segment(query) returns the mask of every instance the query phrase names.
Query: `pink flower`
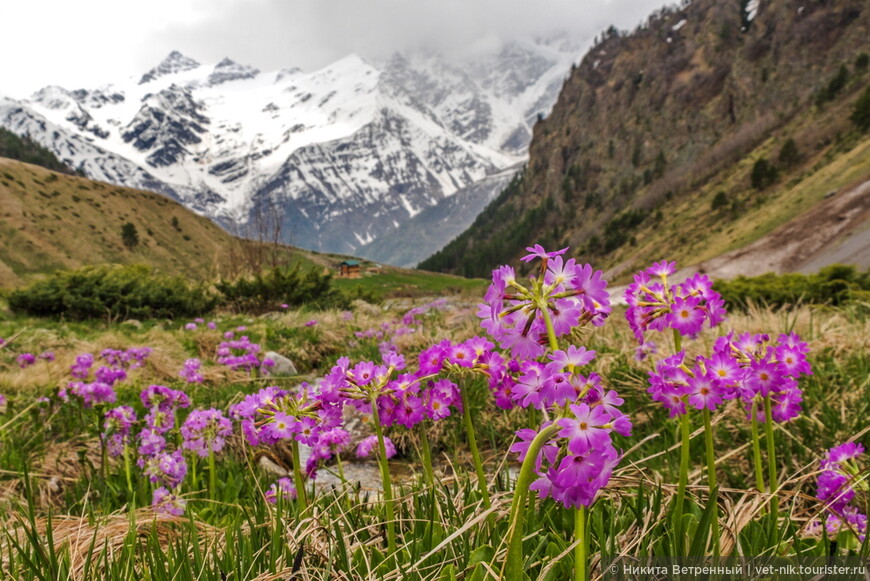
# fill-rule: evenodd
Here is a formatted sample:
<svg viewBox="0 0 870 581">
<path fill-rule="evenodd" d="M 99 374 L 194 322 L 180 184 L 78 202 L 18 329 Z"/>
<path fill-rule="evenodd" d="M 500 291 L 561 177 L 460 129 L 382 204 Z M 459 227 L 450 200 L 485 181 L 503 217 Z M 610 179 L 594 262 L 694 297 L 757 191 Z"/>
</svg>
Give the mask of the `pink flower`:
<svg viewBox="0 0 870 581">
<path fill-rule="evenodd" d="M 356 450 L 356 456 L 361 458 L 370 456 L 378 447 L 378 441 L 377 436 L 373 435 L 362 440 L 359 444 Z M 388 459 L 393 457 L 396 453 L 396 449 L 394 444 L 388 437 L 384 437 L 384 441 L 386 456 Z"/>
<path fill-rule="evenodd" d="M 583 403 L 579 405 L 569 405 L 575 418 L 562 418 L 556 423 L 564 429 L 559 432 L 559 436 L 568 438 L 568 451 L 581 456 L 591 449 L 602 448 L 610 443 L 610 429 L 607 425 L 612 417 L 600 406 L 590 408 L 587 404 Z"/>
</svg>

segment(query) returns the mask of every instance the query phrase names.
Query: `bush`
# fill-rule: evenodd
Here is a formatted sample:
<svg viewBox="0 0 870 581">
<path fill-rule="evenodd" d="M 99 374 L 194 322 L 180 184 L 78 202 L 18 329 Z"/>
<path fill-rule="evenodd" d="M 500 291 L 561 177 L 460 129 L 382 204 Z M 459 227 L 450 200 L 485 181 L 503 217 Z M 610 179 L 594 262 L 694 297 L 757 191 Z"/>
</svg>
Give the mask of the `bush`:
<svg viewBox="0 0 870 581">
<path fill-rule="evenodd" d="M 753 277 L 740 276 L 733 280 L 719 280 L 714 283 L 714 287 L 722 296 L 729 308 L 745 309 L 752 303 L 780 307 L 802 303 L 840 305 L 858 297 L 870 289 L 870 271 L 860 274 L 854 266 L 848 265 L 834 264 L 821 269 L 818 273 L 810 275 L 794 273 L 779 275 L 771 273 Z"/>
<path fill-rule="evenodd" d="M 59 272 L 49 279 L 37 282 L 25 289 L 12 292 L 9 297 L 9 307 L 14 312 L 36 316 L 62 316 L 73 319 L 119 318 L 191 317 L 211 311 L 216 303 L 215 297 L 202 286 L 191 286 L 183 278 L 157 275 L 146 265 L 123 266 L 103 265 L 82 268 L 71 272 Z"/>
<path fill-rule="evenodd" d="M 763 190 L 775 183 L 778 178 L 778 169 L 766 159 L 762 157 L 755 162 L 751 174 L 751 179 L 752 187 L 758 190 Z"/>
<path fill-rule="evenodd" d="M 121 236 L 123 244 L 130 250 L 139 244 L 138 232 L 134 224 L 127 222 L 121 227 Z"/>
<path fill-rule="evenodd" d="M 222 298 L 222 303 L 241 312 L 262 312 L 274 310 L 281 304 L 292 306 L 310 306 L 316 308 L 347 308 L 350 302 L 350 298 L 331 286 L 331 274 L 321 274 L 313 267 L 305 273 L 298 264 L 290 268 L 279 267 L 250 278 L 242 278 L 232 281 L 222 280 L 215 285 Z"/>
<path fill-rule="evenodd" d="M 788 138 L 783 144 L 780 150 L 778 159 L 781 164 L 786 167 L 789 168 L 800 162 L 801 156 L 794 138 Z"/>
<path fill-rule="evenodd" d="M 818 94 L 816 98 L 816 102 L 817 106 L 823 106 L 826 102 L 834 100 L 837 96 L 848 83 L 850 76 L 848 69 L 843 63 L 836 74 Z"/>
<path fill-rule="evenodd" d="M 712 200 L 711 205 L 711 210 L 716 211 L 729 205 L 727 194 L 723 191 L 719 191 Z"/>
<path fill-rule="evenodd" d="M 867 131 L 870 127 L 870 87 L 867 87 L 856 102 L 851 117 L 852 122 L 862 131 Z"/>
</svg>

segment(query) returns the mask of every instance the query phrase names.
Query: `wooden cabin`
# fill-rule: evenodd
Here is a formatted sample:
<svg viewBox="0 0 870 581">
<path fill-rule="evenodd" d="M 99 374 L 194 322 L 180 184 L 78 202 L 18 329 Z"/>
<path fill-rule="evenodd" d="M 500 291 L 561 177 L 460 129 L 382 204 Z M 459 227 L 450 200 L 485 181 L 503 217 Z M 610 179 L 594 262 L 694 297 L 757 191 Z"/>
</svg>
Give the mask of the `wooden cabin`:
<svg viewBox="0 0 870 581">
<path fill-rule="evenodd" d="M 347 260 L 339 263 L 339 276 L 346 278 L 360 278 L 361 266 L 358 260 Z"/>
</svg>

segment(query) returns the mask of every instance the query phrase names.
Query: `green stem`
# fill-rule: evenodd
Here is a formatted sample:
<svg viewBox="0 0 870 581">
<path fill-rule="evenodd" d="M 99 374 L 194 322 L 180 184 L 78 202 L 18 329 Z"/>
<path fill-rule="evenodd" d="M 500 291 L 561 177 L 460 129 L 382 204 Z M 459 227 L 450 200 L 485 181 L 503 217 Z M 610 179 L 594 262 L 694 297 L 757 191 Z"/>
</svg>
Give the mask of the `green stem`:
<svg viewBox="0 0 870 581">
<path fill-rule="evenodd" d="M 588 541 L 588 536 L 586 532 L 586 522 L 587 508 L 584 506 L 575 509 L 575 521 L 574 534 L 575 540 L 581 540 L 575 549 L 575 581 L 586 581 L 587 569 Z"/>
<path fill-rule="evenodd" d="M 100 424 L 100 413 L 95 413 L 96 425 L 96 431 L 100 443 L 101 453 L 101 461 L 100 472 L 101 476 L 104 481 L 107 479 L 107 466 L 108 462 L 106 441 L 101 433 Z"/>
<path fill-rule="evenodd" d="M 765 432 L 768 460 L 768 474 L 771 497 L 770 513 L 772 532 L 774 532 L 778 518 L 778 500 L 777 496 L 778 482 L 773 429 L 772 408 L 770 395 L 764 396 L 765 420 Z"/>
<path fill-rule="evenodd" d="M 687 408 L 686 412 L 680 416 L 681 445 L 680 462 L 680 471 L 679 475 L 677 495 L 675 503 L 676 533 L 676 540 L 678 544 L 678 551 L 677 555 L 684 555 L 685 541 L 682 528 L 684 503 L 685 493 L 688 481 L 688 475 L 690 455 L 690 425 Z"/>
<path fill-rule="evenodd" d="M 191 487 L 195 490 L 199 490 L 199 483 L 197 469 L 198 464 L 199 460 L 198 454 L 194 453 L 190 453 L 188 465 L 191 467 Z"/>
<path fill-rule="evenodd" d="M 555 330 L 549 310 L 546 305 L 540 309 L 543 315 L 547 331 L 549 344 L 552 351 L 559 350 L 558 341 L 555 334 Z"/>
<path fill-rule="evenodd" d="M 299 448 L 299 443 L 294 439 L 291 446 L 293 463 L 293 469 L 294 485 L 296 489 L 299 518 L 303 518 L 307 510 L 308 505 L 307 501 L 304 481 L 302 476 L 300 455 Z"/>
<path fill-rule="evenodd" d="M 751 407 L 751 420 L 750 418 L 752 437 L 754 463 L 756 486 L 759 492 L 764 492 L 765 488 L 763 472 L 763 467 L 757 416 L 757 400 L 753 399 Z"/>
<path fill-rule="evenodd" d="M 214 451 L 210 448 L 208 457 L 209 473 L 209 497 L 211 501 L 216 501 L 216 493 L 217 485 L 215 456 Z"/>
<path fill-rule="evenodd" d="M 429 486 L 434 486 L 434 473 L 433 469 L 431 451 L 425 424 L 421 423 L 421 427 L 420 431 L 422 452 L 421 456 L 424 468 L 424 477 L 425 483 Z"/>
<path fill-rule="evenodd" d="M 131 465 L 129 453 L 129 447 L 125 442 L 123 449 L 123 455 L 125 471 L 127 485 L 128 491 L 132 498 L 133 494 L 133 490 L 131 470 Z"/>
<path fill-rule="evenodd" d="M 491 507 L 491 503 L 489 495 L 487 482 L 476 441 L 474 426 L 471 416 L 471 412 L 466 395 L 465 383 L 459 388 L 463 412 L 463 420 L 468 440 L 468 444 L 471 451 L 477 477 L 478 481 L 478 486 L 484 501 L 484 505 L 487 510 Z"/>
<path fill-rule="evenodd" d="M 710 501 L 714 502 L 715 496 L 718 487 L 715 466 L 715 459 L 714 444 L 710 410 L 706 406 L 703 410 L 703 417 L 705 432 L 706 456 L 707 463 L 708 485 L 710 493 Z M 712 520 L 712 535 L 714 551 L 714 556 L 720 556 L 719 514 L 717 506 L 715 514 Z"/>
<path fill-rule="evenodd" d="M 337 451 L 335 455 L 338 472 L 339 477 L 343 485 L 344 484 L 348 484 L 343 470 L 343 465 L 340 453 Z"/>
<path fill-rule="evenodd" d="M 396 543 L 394 505 L 388 461 L 387 462 L 386 451 L 382 427 L 380 423 L 376 400 L 372 398 L 371 405 L 373 417 L 373 422 L 378 441 L 379 453 L 379 463 L 381 475 L 386 515 L 388 550 L 388 556 L 395 555 L 397 546 Z"/>
<path fill-rule="evenodd" d="M 501 571 L 500 578 L 510 581 L 522 581 L 524 575 L 523 566 L 523 549 L 522 545 L 524 512 L 525 502 L 529 487 L 533 482 L 536 475 L 535 470 L 536 459 L 543 446 L 559 431 L 560 427 L 555 423 L 546 427 L 532 440 L 520 469 L 511 506 L 508 534 L 508 543 L 507 556 Z"/>
</svg>

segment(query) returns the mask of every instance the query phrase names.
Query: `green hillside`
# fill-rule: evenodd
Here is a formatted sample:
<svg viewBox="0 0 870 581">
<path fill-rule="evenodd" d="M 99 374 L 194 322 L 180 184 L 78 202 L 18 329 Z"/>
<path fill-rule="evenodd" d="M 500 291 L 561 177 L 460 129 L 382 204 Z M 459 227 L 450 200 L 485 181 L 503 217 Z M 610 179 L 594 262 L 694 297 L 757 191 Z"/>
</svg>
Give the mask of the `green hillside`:
<svg viewBox="0 0 870 581">
<path fill-rule="evenodd" d="M 289 249 L 240 241 L 206 218 L 199 216 L 164 196 L 67 175 L 9 159 L 0 158 L 0 286 L 15 286 L 37 275 L 94 264 L 147 264 L 164 273 L 181 275 L 197 281 L 243 273 L 257 261 L 268 263 L 273 250 L 289 261 L 297 255 Z"/>
<path fill-rule="evenodd" d="M 59 270 L 69 270 L 88 265 L 115 264 L 145 264 L 164 274 L 180 275 L 197 282 L 235 277 L 265 270 L 277 265 L 301 264 L 305 269 L 313 267 L 322 272 L 337 273 L 339 263 L 349 257 L 312 252 L 263 241 L 238 239 L 204 217 L 200 216 L 164 196 L 67 175 L 10 159 L 0 158 L 0 289 L 21 286 L 29 281 Z M 481 282 L 448 275 L 427 273 L 364 262 L 360 278 L 334 280 L 338 289 L 375 297 L 436 295 L 479 291 Z"/>
<path fill-rule="evenodd" d="M 536 125 L 527 169 L 481 214 L 471 228 L 438 253 L 420 264 L 419 268 L 484 277 L 497 263 L 517 263 L 524 247 L 536 241 L 550 247 L 571 246 L 573 255 L 620 275 L 666 256 L 683 264 L 696 263 L 743 246 L 817 206 L 830 193 L 870 180 L 870 136 L 860 121 L 870 97 L 862 97 L 870 81 L 870 11 L 864 2 L 852 0 L 806 3 L 799 8 L 792 2 L 763 2 L 756 18 L 750 22 L 742 11 L 745 3 L 698 0 L 684 7 L 663 9 L 631 34 L 612 29 L 605 33 L 567 80 L 551 116 Z"/>
</svg>

